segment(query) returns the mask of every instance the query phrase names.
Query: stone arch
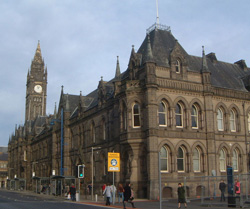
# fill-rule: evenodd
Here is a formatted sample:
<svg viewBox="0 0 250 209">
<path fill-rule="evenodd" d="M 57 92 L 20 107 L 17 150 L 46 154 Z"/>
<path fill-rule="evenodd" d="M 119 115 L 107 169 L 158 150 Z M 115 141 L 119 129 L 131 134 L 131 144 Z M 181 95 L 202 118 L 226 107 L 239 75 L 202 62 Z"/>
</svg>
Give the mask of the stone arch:
<svg viewBox="0 0 250 209">
<path fill-rule="evenodd" d="M 107 158 L 107 153 L 103 150 L 102 149 L 99 155 L 99 164 L 100 170 L 99 168 L 100 174 L 100 179 L 103 181 L 105 181 L 107 176 L 107 171 L 108 173 L 107 169 L 108 169 L 107 163 L 108 165 Z"/>
<path fill-rule="evenodd" d="M 120 158 L 121 162 L 120 164 L 124 166 L 121 167 L 121 173 L 120 171 L 121 179 L 123 182 L 130 181 L 131 173 L 132 169 L 132 165 L 133 153 L 132 148 L 128 144 L 121 150 L 121 154 Z"/>
<path fill-rule="evenodd" d="M 231 151 L 231 154 L 234 149 L 238 149 L 240 153 L 240 154 L 244 154 L 245 153 L 241 146 L 237 143 L 235 143 L 231 146 L 230 153 Z"/>
<path fill-rule="evenodd" d="M 163 100 L 164 101 L 167 103 L 168 103 L 169 107 L 172 107 L 173 105 L 172 99 L 167 95 L 165 94 L 161 94 L 163 95 L 158 96 L 157 100 L 157 104 Z"/>
<path fill-rule="evenodd" d="M 170 126 L 171 126 L 172 123 L 171 118 L 171 110 L 172 102 L 170 98 L 166 95 L 161 95 L 157 100 L 157 120 L 159 124 L 159 126 L 165 126 L 163 127 Z M 164 105 L 164 109 L 163 108 L 163 106 L 161 110 L 161 103 L 165 104 Z M 162 110 L 164 110 L 165 109 L 165 111 L 160 111 Z"/>
<path fill-rule="evenodd" d="M 241 172 L 243 169 L 243 155 L 242 157 L 243 152 L 241 151 L 243 151 L 239 145 L 238 144 L 234 144 L 231 149 L 231 155 L 230 153 L 232 164 L 232 165 L 234 168 L 235 172 Z M 234 151 L 238 152 L 237 153 L 237 169 L 235 169 L 234 164 Z"/>
<path fill-rule="evenodd" d="M 196 148 L 198 148 L 198 151 L 200 151 L 200 171 L 197 172 L 205 172 L 206 168 L 206 155 L 207 155 L 205 147 L 202 143 L 202 142 L 197 141 L 199 142 L 194 143 L 192 147 L 191 146 L 191 150 L 192 154 L 190 155 L 191 157 L 192 167 L 193 169 L 191 170 L 195 171 L 194 169 L 194 164 L 193 160 L 194 160 L 193 157 L 193 153 Z"/>
<path fill-rule="evenodd" d="M 235 117 L 235 126 L 236 124 L 235 130 L 236 132 L 241 131 L 240 118 L 241 112 L 239 108 L 235 104 L 231 104 L 228 109 L 229 109 L 229 117 L 230 119 L 231 110 L 234 111 Z M 229 124 L 230 126 L 230 123 Z"/>
<path fill-rule="evenodd" d="M 205 191 L 205 186 L 201 185 L 198 185 L 196 188 L 196 196 L 197 198 L 201 198 L 203 194 L 203 191 Z"/>
<path fill-rule="evenodd" d="M 231 104 L 228 108 L 228 110 L 235 109 L 235 110 L 239 116 L 241 113 L 241 112 L 238 106 L 234 104 Z"/>
<path fill-rule="evenodd" d="M 121 114 L 121 112 L 122 112 L 124 108 L 128 109 L 128 104 L 126 100 L 125 99 L 121 99 L 119 102 L 119 114 Z"/>
<path fill-rule="evenodd" d="M 226 172 L 226 165 L 230 165 L 231 163 L 230 152 L 230 148 L 226 143 L 222 143 L 218 148 L 217 153 L 218 164 L 219 172 Z M 221 160 L 220 156 L 220 152 L 223 151 L 224 151 L 225 156 L 225 160 L 223 160 L 223 157 Z"/>
<path fill-rule="evenodd" d="M 216 106 L 214 112 L 215 118 L 216 120 L 214 126 L 215 124 L 215 130 L 218 131 L 227 131 L 228 129 L 228 123 L 227 119 L 228 121 L 228 116 L 229 112 L 225 104 L 221 102 L 219 102 Z M 223 116 L 222 119 L 218 119 L 218 111 L 221 110 Z M 222 126 L 223 124 L 223 128 Z"/>
<path fill-rule="evenodd" d="M 127 130 L 128 122 L 128 105 L 124 99 L 122 99 L 119 103 L 119 108 L 118 112 L 120 123 L 120 131 L 122 132 L 126 130 Z"/>
<path fill-rule="evenodd" d="M 217 155 L 219 155 L 220 150 L 224 148 L 226 151 L 228 156 L 230 150 L 231 150 L 230 146 L 227 144 L 223 142 L 223 143 L 220 144 L 217 150 Z"/>
<path fill-rule="evenodd" d="M 193 104 L 197 104 L 200 108 L 200 111 L 204 111 L 204 104 L 205 103 L 201 102 L 202 101 L 197 98 L 194 98 L 194 100 L 193 98 L 189 104 L 189 109 L 191 109 Z"/>
<path fill-rule="evenodd" d="M 176 154 L 177 152 L 179 147 L 181 146 L 185 147 L 187 153 L 191 153 L 191 149 L 190 146 L 186 141 L 182 140 L 180 142 L 179 141 L 175 147 Z"/>
<path fill-rule="evenodd" d="M 191 170 L 190 165 L 190 157 L 191 151 L 190 147 L 186 142 L 182 140 L 182 141 L 179 142 L 176 146 L 175 152 L 176 154 L 176 161 L 177 169 L 176 167 L 177 172 L 189 172 Z M 179 148 L 181 148 L 183 156 L 183 161 L 180 161 L 183 163 L 179 164 L 179 162 L 180 158 L 178 158 L 179 152 Z M 181 166 L 181 169 L 185 169 L 183 170 L 179 170 L 179 166 Z"/>
<path fill-rule="evenodd" d="M 184 107 L 184 111 L 186 111 L 186 110 L 189 106 L 187 101 L 186 98 L 182 97 L 183 96 L 178 96 L 173 102 L 173 106 L 172 106 L 174 109 L 177 103 L 182 103 Z"/>
<path fill-rule="evenodd" d="M 137 96 L 133 96 L 135 97 L 130 98 L 127 103 L 128 105 L 127 104 L 128 109 L 131 109 L 133 104 L 136 103 L 137 103 L 141 106 L 142 106 L 142 102 L 140 98 Z"/>
<path fill-rule="evenodd" d="M 190 118 L 188 118 L 190 121 L 190 128 L 195 129 L 202 129 L 204 125 L 203 122 L 202 118 L 204 117 L 202 117 L 204 110 L 204 108 L 198 100 L 194 99 L 190 104 L 189 108 L 190 112 L 188 115 L 190 114 Z M 193 113 L 193 108 L 193 106 L 195 110 Z"/>
<path fill-rule="evenodd" d="M 215 113 L 217 113 L 217 111 L 219 108 L 223 108 L 222 109 L 224 112 L 224 114 L 228 114 L 229 112 L 228 113 L 228 108 L 226 106 L 223 102 L 219 102 L 215 107 L 215 111 L 214 109 Z"/>
<path fill-rule="evenodd" d="M 159 153 L 164 146 L 166 150 L 167 148 L 168 153 L 167 160 L 167 171 L 168 173 L 172 173 L 174 170 L 174 166 L 175 162 L 174 164 L 175 154 L 174 156 L 175 150 L 173 144 L 168 140 L 163 140 L 158 147 Z"/>
<path fill-rule="evenodd" d="M 168 186 L 166 187 L 164 187 L 162 191 L 162 196 L 164 199 L 168 199 L 173 197 L 173 188 Z"/>
<path fill-rule="evenodd" d="M 163 147 L 162 146 L 166 145 L 169 146 L 169 147 L 171 151 L 172 152 L 170 153 L 175 152 L 175 148 L 171 141 L 167 139 L 164 139 L 163 141 L 162 139 L 158 146 L 158 150 L 161 151 L 159 150 Z"/>
<path fill-rule="evenodd" d="M 207 154 L 206 146 L 201 142 L 203 141 L 198 141 L 196 142 L 192 145 L 191 150 L 192 151 L 198 146 L 201 148 L 203 153 L 206 154 Z"/>
</svg>

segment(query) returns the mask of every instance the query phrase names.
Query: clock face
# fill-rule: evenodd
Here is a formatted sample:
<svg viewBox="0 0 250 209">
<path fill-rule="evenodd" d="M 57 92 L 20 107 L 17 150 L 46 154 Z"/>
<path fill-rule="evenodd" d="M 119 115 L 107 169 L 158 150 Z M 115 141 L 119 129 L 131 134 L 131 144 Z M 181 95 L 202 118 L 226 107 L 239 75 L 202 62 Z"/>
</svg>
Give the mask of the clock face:
<svg viewBox="0 0 250 209">
<path fill-rule="evenodd" d="M 37 85 L 34 87 L 34 91 L 38 93 L 41 93 L 42 91 L 42 86 L 41 85 Z"/>
</svg>

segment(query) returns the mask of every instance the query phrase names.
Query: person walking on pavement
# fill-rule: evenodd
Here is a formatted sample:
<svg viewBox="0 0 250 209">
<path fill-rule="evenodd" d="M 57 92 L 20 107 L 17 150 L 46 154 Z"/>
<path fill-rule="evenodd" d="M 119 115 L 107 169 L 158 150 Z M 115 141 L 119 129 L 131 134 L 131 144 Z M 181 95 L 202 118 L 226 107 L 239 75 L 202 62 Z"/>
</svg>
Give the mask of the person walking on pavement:
<svg viewBox="0 0 250 209">
<path fill-rule="evenodd" d="M 123 195 L 124 189 L 122 184 L 120 183 L 118 186 L 118 203 L 120 203 L 120 197 L 123 202 L 123 197 L 124 199 Z"/>
<path fill-rule="evenodd" d="M 112 190 L 112 188 L 109 183 L 108 183 L 103 193 L 103 195 L 106 195 L 106 205 L 110 205 L 110 201 Z"/>
<path fill-rule="evenodd" d="M 239 183 L 238 179 L 236 179 L 235 182 L 234 186 L 235 192 L 236 195 L 239 196 L 241 191 L 240 185 L 240 181 Z"/>
<path fill-rule="evenodd" d="M 135 198 L 132 196 L 133 194 L 131 190 L 130 183 L 126 183 L 126 186 L 124 188 L 124 196 L 123 203 L 124 209 L 126 209 L 126 203 L 124 202 L 127 202 L 131 204 L 132 206 L 132 208 L 137 208 L 133 205 L 135 204 L 131 201 Z"/>
<path fill-rule="evenodd" d="M 102 187 L 102 192 L 104 195 L 103 194 L 104 200 L 106 200 L 106 195 L 104 193 L 105 187 L 106 189 L 106 185 L 105 183 Z"/>
<path fill-rule="evenodd" d="M 220 185 L 219 183 L 219 188 L 221 192 L 221 197 L 220 201 L 223 202 L 221 201 L 225 201 L 225 197 L 226 183 L 225 185 L 224 180 L 221 180 Z"/>
<path fill-rule="evenodd" d="M 88 188 L 89 195 L 91 195 L 92 185 L 93 184 L 88 184 L 87 188 Z"/>
<path fill-rule="evenodd" d="M 185 195 L 185 190 L 181 183 L 179 183 L 178 186 L 178 191 L 177 189 L 178 197 L 178 208 L 181 208 L 181 203 L 184 203 L 185 208 L 187 208 L 186 200 Z"/>
<path fill-rule="evenodd" d="M 71 198 L 72 201 L 76 201 L 76 189 L 73 183 L 72 183 L 69 191 Z"/>
</svg>

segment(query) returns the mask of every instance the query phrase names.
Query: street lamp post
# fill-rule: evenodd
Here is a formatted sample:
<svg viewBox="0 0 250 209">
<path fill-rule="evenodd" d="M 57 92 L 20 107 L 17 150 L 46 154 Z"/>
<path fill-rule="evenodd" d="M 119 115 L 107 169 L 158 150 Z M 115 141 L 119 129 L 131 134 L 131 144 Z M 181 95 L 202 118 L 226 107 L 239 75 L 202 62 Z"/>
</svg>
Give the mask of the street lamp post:
<svg viewBox="0 0 250 209">
<path fill-rule="evenodd" d="M 91 159 L 92 163 L 92 183 L 91 187 L 92 185 L 91 192 L 91 199 L 93 202 L 93 196 L 94 182 L 94 173 L 93 175 L 94 169 L 94 165 L 93 167 L 94 163 L 94 155 L 93 151 L 97 149 L 100 149 L 102 147 L 91 147 L 92 155 L 92 161 Z"/>
</svg>

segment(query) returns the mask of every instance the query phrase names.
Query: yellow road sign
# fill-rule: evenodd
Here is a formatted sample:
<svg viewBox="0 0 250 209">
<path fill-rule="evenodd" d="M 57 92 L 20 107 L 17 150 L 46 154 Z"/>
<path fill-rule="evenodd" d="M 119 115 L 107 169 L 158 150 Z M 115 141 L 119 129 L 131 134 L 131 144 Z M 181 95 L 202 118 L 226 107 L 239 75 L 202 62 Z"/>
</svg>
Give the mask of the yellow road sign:
<svg viewBox="0 0 250 209">
<path fill-rule="evenodd" d="M 116 153 L 110 152 L 108 154 L 108 172 L 120 172 L 120 153 Z"/>
</svg>

